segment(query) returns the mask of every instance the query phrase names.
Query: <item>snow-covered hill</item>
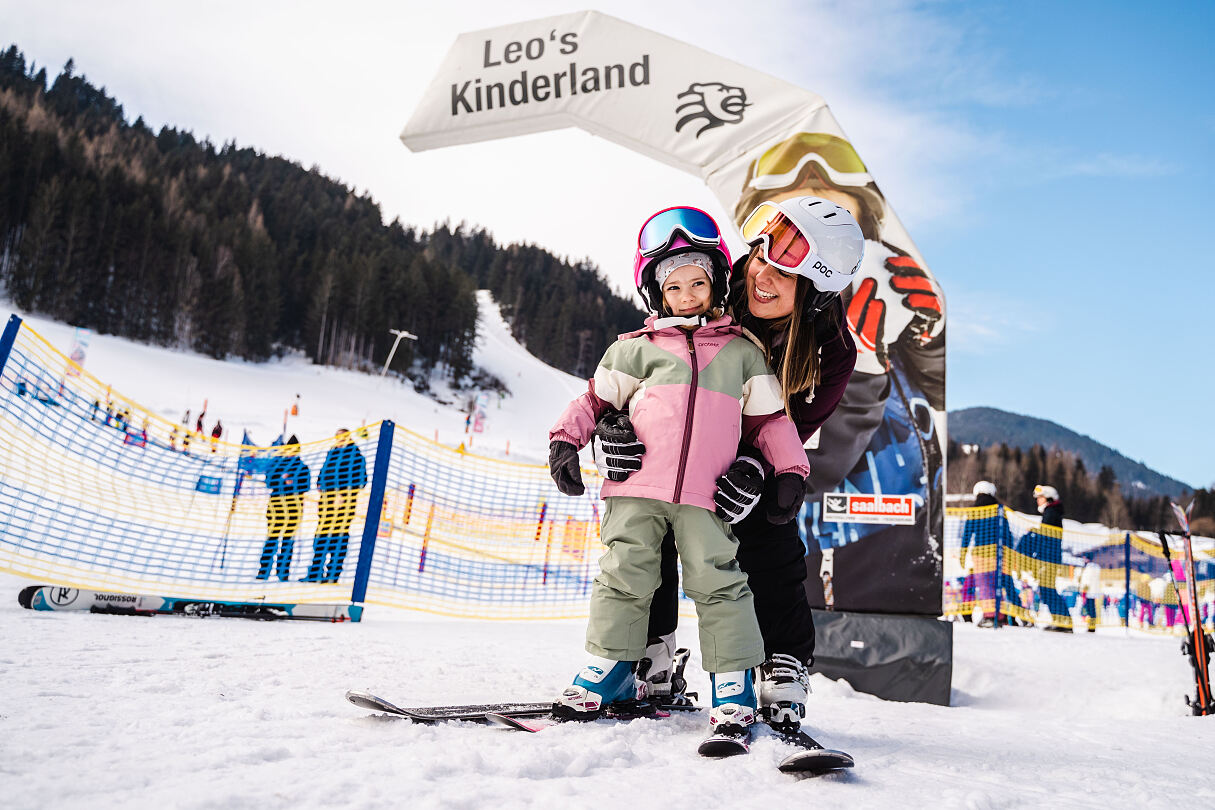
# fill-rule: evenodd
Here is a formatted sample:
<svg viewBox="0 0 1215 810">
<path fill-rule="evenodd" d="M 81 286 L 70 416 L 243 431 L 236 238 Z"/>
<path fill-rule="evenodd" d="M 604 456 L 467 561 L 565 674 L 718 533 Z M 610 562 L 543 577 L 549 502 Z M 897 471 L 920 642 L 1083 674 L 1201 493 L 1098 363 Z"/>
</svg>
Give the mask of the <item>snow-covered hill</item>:
<svg viewBox="0 0 1215 810">
<path fill-rule="evenodd" d="M 218 417 L 233 440 L 238 440 L 246 428 L 257 443 L 268 443 L 281 432 L 285 412 L 299 399 L 299 416 L 288 416 L 287 429 L 306 441 L 330 437 L 336 428 L 391 419 L 401 426 L 453 447 L 463 443 L 477 453 L 529 463 L 544 463 L 547 458 L 547 431 L 568 401 L 585 390 L 586 383 L 543 363 L 515 342 L 488 291 L 478 292 L 479 322 L 474 362 L 506 383 L 512 394 L 504 398 L 492 393 L 483 433 L 465 434 L 465 417 L 472 392 L 454 392 L 443 381 L 433 381 L 434 398 L 418 394 L 411 386 L 396 379 L 313 365 L 301 355 L 268 362 L 220 361 L 197 354 L 172 351 L 112 336 L 92 335 L 84 369 L 124 395 L 176 422 L 190 408 L 194 419 L 206 400 L 208 429 Z M 72 348 L 74 328 L 57 322 L 20 313 L 28 325 L 66 355 Z"/>
</svg>

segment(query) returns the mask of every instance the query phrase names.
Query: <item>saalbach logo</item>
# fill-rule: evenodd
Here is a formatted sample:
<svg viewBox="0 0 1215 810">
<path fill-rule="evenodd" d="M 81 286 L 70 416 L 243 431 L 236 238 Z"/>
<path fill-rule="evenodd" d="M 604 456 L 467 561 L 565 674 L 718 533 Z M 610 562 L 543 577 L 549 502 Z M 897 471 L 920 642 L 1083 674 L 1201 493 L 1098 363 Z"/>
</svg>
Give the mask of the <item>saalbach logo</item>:
<svg viewBox="0 0 1215 810">
<path fill-rule="evenodd" d="M 719 82 L 692 83 L 687 90 L 678 94 L 676 99 L 680 101 L 675 111 L 680 117 L 674 129 L 678 132 L 686 125 L 694 121 L 702 122 L 695 134 L 697 138 L 705 131 L 728 124 L 741 123 L 747 103 L 745 90 L 740 87 L 729 86 Z"/>
</svg>

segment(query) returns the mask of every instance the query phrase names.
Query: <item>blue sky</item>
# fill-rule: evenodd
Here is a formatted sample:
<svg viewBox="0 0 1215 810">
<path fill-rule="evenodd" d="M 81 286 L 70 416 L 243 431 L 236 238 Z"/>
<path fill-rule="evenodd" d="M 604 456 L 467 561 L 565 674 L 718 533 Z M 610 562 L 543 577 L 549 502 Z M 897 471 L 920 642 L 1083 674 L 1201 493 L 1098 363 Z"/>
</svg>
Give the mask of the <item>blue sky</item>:
<svg viewBox="0 0 1215 810">
<path fill-rule="evenodd" d="M 1215 435 L 1211 429 L 1213 264 L 1201 235 L 1212 219 L 1209 198 L 1215 142 L 1215 58 L 1206 40 L 1215 28 L 1215 4 L 1208 2 L 902 2 L 898 0 L 743 3 L 619 1 L 593 6 L 798 84 L 824 96 L 944 287 L 949 305 L 948 407 L 987 405 L 1055 420 L 1197 487 L 1215 484 Z M 0 0 L 0 35 L 55 72 L 68 59 L 154 127 L 167 123 L 313 165 L 379 200 L 388 217 L 424 226 L 446 219 L 487 225 L 502 241 L 529 240 L 571 257 L 592 259 L 622 292 L 629 286 L 631 237 L 645 215 L 674 201 L 720 210 L 701 182 L 576 130 L 412 154 L 396 137 L 457 33 L 587 8 L 586 3 L 464 1 L 447 8 L 412 2 L 216 2 L 200 6 L 130 0 L 28 3 Z M 590 215 L 582 202 L 592 193 L 603 203 Z M 450 182 L 453 176 L 478 178 L 475 189 Z"/>
</svg>

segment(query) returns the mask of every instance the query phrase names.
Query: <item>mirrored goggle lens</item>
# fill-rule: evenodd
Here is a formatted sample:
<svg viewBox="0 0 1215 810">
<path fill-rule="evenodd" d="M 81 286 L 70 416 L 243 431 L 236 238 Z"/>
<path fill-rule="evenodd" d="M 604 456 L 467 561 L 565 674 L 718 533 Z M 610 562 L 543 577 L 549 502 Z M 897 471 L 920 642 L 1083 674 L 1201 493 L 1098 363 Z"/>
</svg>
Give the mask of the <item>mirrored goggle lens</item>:
<svg viewBox="0 0 1215 810">
<path fill-rule="evenodd" d="M 674 208 L 656 214 L 643 226 L 639 235 L 638 250 L 645 256 L 666 248 L 670 243 L 673 235 L 677 229 L 683 232 L 691 241 L 701 243 L 707 246 L 714 246 L 720 244 L 720 234 L 712 218 L 702 211 L 690 208 Z"/>
<path fill-rule="evenodd" d="M 742 236 L 749 245 L 764 239 L 767 262 L 789 269 L 797 269 L 812 251 L 813 247 L 794 222 L 790 219 L 777 207 L 769 203 L 763 203 L 755 209 L 742 226 Z"/>
</svg>

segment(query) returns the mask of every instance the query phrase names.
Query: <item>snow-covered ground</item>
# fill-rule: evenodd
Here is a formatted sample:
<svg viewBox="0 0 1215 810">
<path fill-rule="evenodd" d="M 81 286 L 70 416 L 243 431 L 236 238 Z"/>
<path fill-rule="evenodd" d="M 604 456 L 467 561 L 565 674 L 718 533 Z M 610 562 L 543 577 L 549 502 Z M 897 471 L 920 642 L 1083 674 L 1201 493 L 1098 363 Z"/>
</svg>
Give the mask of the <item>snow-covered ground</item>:
<svg viewBox="0 0 1215 810">
<path fill-rule="evenodd" d="M 553 697 L 582 663 L 580 622 L 506 623 L 439 620 L 372 608 L 361 624 L 266 623 L 224 619 L 144 618 L 24 611 L 16 605 L 17 579 L 0 577 L 0 790 L 7 808 L 487 808 L 600 806 L 627 802 L 632 807 L 1123 807 L 1198 808 L 1215 806 L 1215 718 L 1187 717 L 1180 695 L 1192 688 L 1175 640 L 1133 637 L 1114 630 L 1072 637 L 1025 629 L 985 630 L 957 625 L 952 708 L 881 701 L 815 675 L 807 728 L 825 742 L 855 755 L 854 771 L 810 780 L 779 774 L 774 765 L 788 751 L 770 738 L 757 741 L 750 756 L 711 762 L 694 753 L 706 722 L 702 715 L 555 727 L 534 736 L 459 722 L 428 726 L 377 716 L 346 703 L 344 690 L 361 687 L 405 705 Z M 708 680 L 696 668 L 691 685 L 705 692 Z M 680 639 L 695 640 L 694 625 L 685 621 Z"/>
<path fill-rule="evenodd" d="M 0 808 L 232 808 L 564 807 L 627 803 L 635 807 L 1085 807 L 1215 807 L 1215 718 L 1190 718 L 1181 698 L 1194 687 L 1175 639 L 1148 638 L 1112 629 L 1073 636 L 1024 629 L 986 630 L 956 625 L 953 707 L 884 702 L 816 675 L 807 725 L 813 735 L 856 756 L 856 770 L 810 781 L 780 774 L 774 765 L 787 751 L 771 739 L 760 739 L 749 757 L 710 762 L 694 754 L 706 722 L 703 716 L 561 726 L 533 736 L 461 723 L 427 726 L 377 717 L 344 702 L 346 689 L 366 689 L 405 705 L 554 697 L 584 662 L 579 622 L 472 622 L 371 607 L 361 624 L 267 623 L 217 619 L 139 618 L 25 611 L 15 601 L 23 579 L 0 577 Z M 306 440 L 331 434 L 334 427 L 385 418 L 453 446 L 464 440 L 462 402 L 446 408 L 391 380 L 313 367 L 299 360 L 261 364 L 220 362 L 94 336 L 85 368 L 115 388 L 173 419 L 209 398 L 209 414 L 264 441 L 279 433 L 282 411 L 301 393 L 301 414 L 288 427 Z M 473 450 L 525 460 L 543 460 L 548 425 L 585 383 L 546 367 L 514 344 L 494 310 L 485 309 L 477 362 L 510 384 L 515 395 L 490 405 L 487 432 L 475 436 Z M 71 327 L 31 318 L 31 325 L 65 352 L 71 345 Z M 695 654 L 690 672 L 693 689 L 708 689 Z M 679 629 L 684 644 L 697 636 L 690 620 Z"/>
</svg>

